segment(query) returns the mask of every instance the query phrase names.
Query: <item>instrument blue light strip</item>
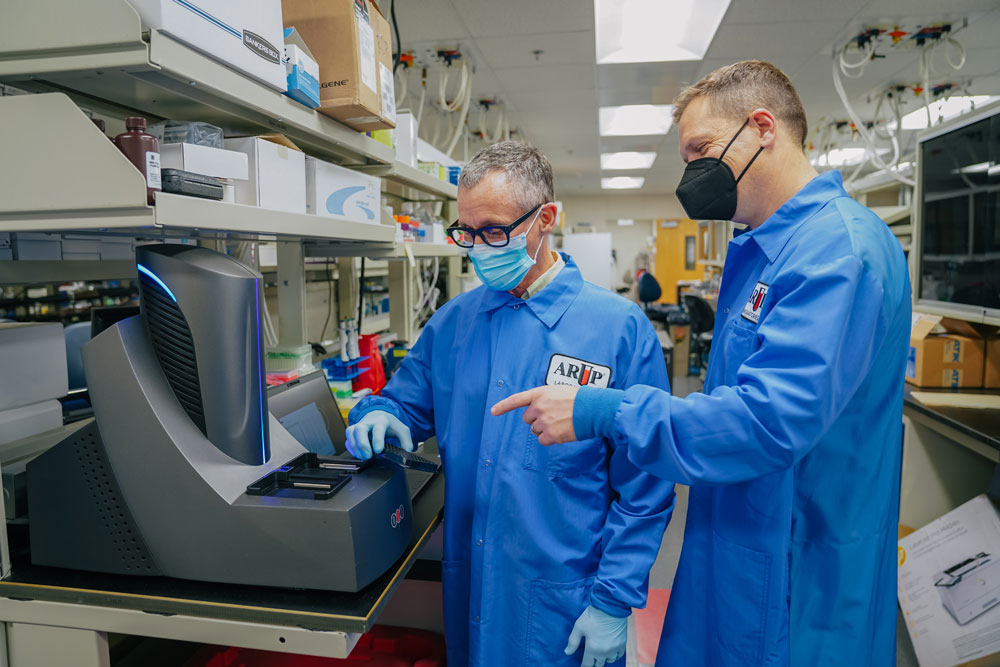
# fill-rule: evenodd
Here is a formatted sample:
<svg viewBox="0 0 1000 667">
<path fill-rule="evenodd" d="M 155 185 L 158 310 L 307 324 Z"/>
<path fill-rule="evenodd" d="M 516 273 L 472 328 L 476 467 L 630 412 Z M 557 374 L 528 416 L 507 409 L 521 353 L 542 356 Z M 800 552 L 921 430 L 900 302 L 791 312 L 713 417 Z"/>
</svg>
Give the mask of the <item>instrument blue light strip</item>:
<svg viewBox="0 0 1000 667">
<path fill-rule="evenodd" d="M 146 275 L 164 289 L 170 298 L 176 303 L 177 301 L 176 297 L 163 281 L 154 273 L 144 266 L 140 264 L 137 264 L 138 270 Z"/>
<path fill-rule="evenodd" d="M 184 0 L 174 0 L 174 2 L 200 16 L 238 38 L 242 39 L 242 33 L 203 10 L 196 6 Z"/>
<path fill-rule="evenodd" d="M 260 389 L 261 396 L 259 402 L 261 431 L 262 463 L 266 463 L 268 458 L 266 448 L 265 428 L 263 412 L 263 408 L 266 395 L 265 381 L 263 375 L 263 370 L 261 366 L 262 353 L 261 348 L 260 312 L 259 297 L 259 293 L 260 281 L 255 280 L 255 294 L 257 306 L 256 311 L 257 320 L 258 366 L 258 376 L 261 384 Z"/>
</svg>

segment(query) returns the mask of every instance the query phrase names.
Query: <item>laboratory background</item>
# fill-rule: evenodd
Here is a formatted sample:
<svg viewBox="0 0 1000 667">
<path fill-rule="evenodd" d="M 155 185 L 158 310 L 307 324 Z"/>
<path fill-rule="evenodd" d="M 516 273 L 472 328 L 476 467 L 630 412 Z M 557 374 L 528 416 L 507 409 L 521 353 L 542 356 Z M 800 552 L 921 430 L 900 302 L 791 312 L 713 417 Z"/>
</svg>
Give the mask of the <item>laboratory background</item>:
<svg viewBox="0 0 1000 667">
<path fill-rule="evenodd" d="M 458 360 L 487 358 L 443 324 L 484 288 L 485 275 L 458 232 L 462 171 L 480 151 L 500 142 L 530 143 L 551 164 L 554 198 L 507 237 L 544 223 L 548 248 L 655 337 L 654 351 L 635 375 L 681 399 L 705 390 L 720 339 L 725 276 L 739 270 L 739 222 L 691 218 L 675 192 L 685 176 L 673 106 L 679 92 L 717 69 L 745 60 L 764 60 L 787 74 L 806 111 L 805 157 L 820 176 L 838 170 L 847 194 L 872 212 L 901 256 L 896 288 L 913 290 L 904 372 L 886 380 L 902 394 L 901 436 L 882 443 L 898 462 L 880 490 L 898 504 L 894 665 L 1000 665 L 1000 124 L 1000 1 L 982 0 L 4 0 L 0 5 L 0 466 L 4 523 L 0 538 L 0 667 L 309 667 L 459 664 L 446 642 L 448 579 L 446 494 L 461 493 L 463 469 L 451 476 L 435 437 L 390 442 L 369 458 L 351 449 L 344 432 L 373 402 L 395 397 L 448 331 Z M 651 542 L 645 605 L 628 610 L 615 666 L 674 665 L 660 640 L 685 540 L 689 487 L 677 478 L 672 514 Z M 526 633 L 542 638 L 560 609 L 533 598 Z M 858 588 L 848 559 L 829 572 L 827 595 Z M 579 320 L 579 337 L 610 341 L 617 323 Z M 748 652 L 731 661 L 705 658 L 705 664 L 791 664 Z M 520 584 L 498 567 L 494 595 L 514 595 Z M 769 293 L 762 280 L 743 312 L 746 326 Z M 848 328 L 847 347 L 864 352 L 874 344 L 868 334 Z M 601 364 L 569 376 L 580 386 L 601 380 Z M 514 334 L 505 347 L 529 358 L 533 343 Z M 842 664 L 836 645 L 825 645 L 818 664 Z M 559 366 L 546 347 L 538 383 Z M 574 482 L 565 470 L 545 478 L 554 489 Z M 828 483 L 848 490 L 855 482 L 849 469 Z M 468 664 L 516 664 L 483 656 Z"/>
</svg>

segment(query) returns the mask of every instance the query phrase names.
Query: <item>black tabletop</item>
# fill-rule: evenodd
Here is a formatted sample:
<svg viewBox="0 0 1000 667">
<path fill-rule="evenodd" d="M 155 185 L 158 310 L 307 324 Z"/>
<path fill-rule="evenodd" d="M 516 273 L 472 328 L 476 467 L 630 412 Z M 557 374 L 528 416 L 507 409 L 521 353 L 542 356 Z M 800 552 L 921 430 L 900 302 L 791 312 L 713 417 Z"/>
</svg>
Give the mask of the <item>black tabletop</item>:
<svg viewBox="0 0 1000 667">
<path fill-rule="evenodd" d="M 990 446 L 1000 450 L 1000 410 L 994 409 L 960 408 L 954 407 L 927 406 L 911 396 L 913 392 L 1000 395 L 1000 390 L 966 389 L 919 389 L 907 384 L 904 390 L 904 406 L 939 421 L 946 425 Z"/>
<path fill-rule="evenodd" d="M 12 571 L 10 578 L 0 581 L 0 596 L 11 598 L 63 602 L 138 610 L 167 615 L 178 614 L 228 620 L 274 624 L 328 631 L 368 632 L 393 592 L 410 570 L 427 539 L 441 520 L 444 495 L 444 477 L 439 473 L 423 490 L 413 503 L 414 536 L 403 557 L 381 577 L 358 593 L 340 593 L 316 590 L 289 589 L 210 583 L 161 577 L 130 577 L 31 565 L 26 526 L 8 525 Z"/>
</svg>

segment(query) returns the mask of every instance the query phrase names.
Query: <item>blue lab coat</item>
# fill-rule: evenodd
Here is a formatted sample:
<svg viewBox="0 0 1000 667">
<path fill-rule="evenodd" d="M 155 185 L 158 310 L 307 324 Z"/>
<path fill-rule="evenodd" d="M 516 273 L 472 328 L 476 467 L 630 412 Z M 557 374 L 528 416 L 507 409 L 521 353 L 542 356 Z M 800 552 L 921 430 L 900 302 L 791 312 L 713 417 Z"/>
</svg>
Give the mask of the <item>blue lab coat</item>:
<svg viewBox="0 0 1000 667">
<path fill-rule="evenodd" d="M 629 387 L 614 417 L 615 441 L 641 469 L 691 487 L 683 548 L 658 653 L 657 665 L 882 666 L 895 664 L 896 604 L 896 555 L 904 366 L 908 349 L 911 303 L 907 266 L 899 243 L 881 219 L 846 195 L 838 171 L 818 175 L 756 230 L 740 234 L 730 244 L 722 279 L 705 390 L 682 399 L 651 387 Z"/>
<path fill-rule="evenodd" d="M 674 503 L 673 485 L 636 469 L 627 459 L 626 448 L 615 450 L 600 437 L 560 447 L 542 447 L 522 418 L 524 410 L 493 418 L 490 407 L 510 395 L 548 383 L 585 379 L 589 385 L 624 388 L 637 384 L 668 388 L 666 369 L 657 335 L 638 306 L 583 280 L 573 260 L 564 255 L 567 264 L 547 286 L 527 301 L 481 287 L 450 300 L 433 316 L 381 396 L 367 398 L 351 412 L 352 424 L 373 409 L 389 410 L 411 428 L 415 442 L 437 435 L 446 477 L 443 578 L 444 610 L 449 666 L 579 666 L 584 646 L 573 656 L 563 655 L 573 624 L 589 603 L 622 617 L 645 604 L 649 570 L 655 559 Z"/>
</svg>

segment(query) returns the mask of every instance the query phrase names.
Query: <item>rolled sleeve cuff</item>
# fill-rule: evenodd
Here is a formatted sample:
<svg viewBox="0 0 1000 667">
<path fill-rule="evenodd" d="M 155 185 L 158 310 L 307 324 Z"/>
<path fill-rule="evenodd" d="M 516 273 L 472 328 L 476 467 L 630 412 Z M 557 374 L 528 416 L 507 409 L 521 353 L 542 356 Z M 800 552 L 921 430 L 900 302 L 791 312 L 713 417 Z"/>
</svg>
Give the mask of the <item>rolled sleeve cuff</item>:
<svg viewBox="0 0 1000 667">
<path fill-rule="evenodd" d="M 621 390 L 590 387 L 582 387 L 578 392 L 574 401 L 573 416 L 573 426 L 577 440 L 583 440 L 599 436 L 611 440 L 614 429 L 614 419 L 619 407 L 625 396 L 625 392 Z"/>
<path fill-rule="evenodd" d="M 590 605 L 607 614 L 619 618 L 625 618 L 631 615 L 632 611 L 631 607 L 623 605 L 602 595 L 602 592 L 599 587 L 595 587 L 591 594 Z"/>
<path fill-rule="evenodd" d="M 355 424 L 368 414 L 375 411 L 383 411 L 391 414 L 408 426 L 409 422 L 397 403 L 391 399 L 380 396 L 368 396 L 361 400 L 350 412 L 348 418 L 349 424 Z"/>
</svg>

